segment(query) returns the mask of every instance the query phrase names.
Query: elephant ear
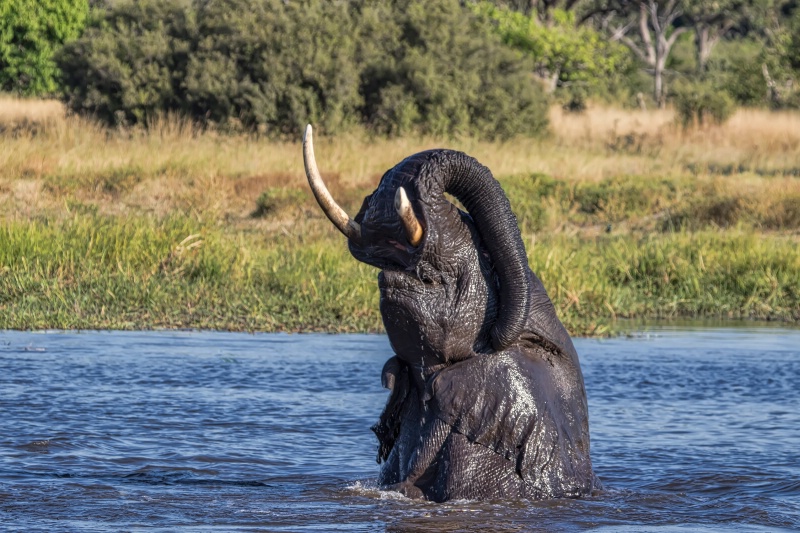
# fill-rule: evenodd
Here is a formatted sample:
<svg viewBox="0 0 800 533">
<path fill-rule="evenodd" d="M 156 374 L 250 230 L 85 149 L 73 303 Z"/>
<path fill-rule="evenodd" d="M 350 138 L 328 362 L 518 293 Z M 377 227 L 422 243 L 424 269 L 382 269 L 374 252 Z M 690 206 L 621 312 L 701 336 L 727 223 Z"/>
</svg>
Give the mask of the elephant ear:
<svg viewBox="0 0 800 533">
<path fill-rule="evenodd" d="M 463 204 L 473 219 L 483 242 L 490 254 L 494 268 L 498 275 L 500 288 L 498 317 L 490 333 L 493 347 L 496 351 L 503 350 L 518 341 L 525 328 L 530 308 L 531 282 L 526 252 L 516 220 L 504 191 L 489 169 L 473 158 L 461 152 L 446 150 L 438 150 L 430 153 L 428 171 L 434 170 L 435 176 L 429 176 L 430 194 L 450 193 Z"/>
</svg>

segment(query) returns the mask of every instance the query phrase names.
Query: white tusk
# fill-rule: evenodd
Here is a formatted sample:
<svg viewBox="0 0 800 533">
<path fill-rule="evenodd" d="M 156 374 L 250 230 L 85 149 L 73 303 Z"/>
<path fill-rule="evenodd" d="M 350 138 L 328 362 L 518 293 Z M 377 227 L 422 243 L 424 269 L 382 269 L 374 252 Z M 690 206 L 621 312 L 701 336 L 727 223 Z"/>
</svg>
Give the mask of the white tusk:
<svg viewBox="0 0 800 533">
<path fill-rule="evenodd" d="M 403 187 L 398 187 L 395 198 L 395 208 L 406 231 L 409 243 L 413 246 L 419 246 L 423 236 L 423 231 L 422 227 L 414 213 L 413 208 Z"/>
<path fill-rule="evenodd" d="M 308 124 L 303 137 L 303 153 L 305 169 L 309 184 L 316 199 L 324 213 L 331 221 L 348 239 L 356 241 L 360 240 L 361 233 L 359 224 L 353 220 L 349 216 L 335 201 L 326 187 L 320 175 L 315 159 L 313 145 L 312 126 Z"/>
</svg>

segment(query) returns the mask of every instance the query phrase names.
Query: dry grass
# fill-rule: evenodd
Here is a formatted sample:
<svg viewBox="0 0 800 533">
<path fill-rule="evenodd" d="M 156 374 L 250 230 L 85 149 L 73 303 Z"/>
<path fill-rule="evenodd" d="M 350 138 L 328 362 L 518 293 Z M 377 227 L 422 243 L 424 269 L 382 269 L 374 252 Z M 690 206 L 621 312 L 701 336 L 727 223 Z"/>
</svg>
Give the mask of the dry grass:
<svg viewBox="0 0 800 533">
<path fill-rule="evenodd" d="M 145 130 L 109 130 L 81 117 L 66 116 L 60 103 L 49 101 L 28 101 L 4 97 L 0 102 L 0 158 L 0 218 L 27 219 L 41 215 L 62 216 L 80 208 L 113 215 L 145 213 L 164 215 L 175 211 L 207 217 L 241 227 L 283 229 L 304 214 L 293 211 L 281 221 L 250 218 L 261 192 L 278 187 L 305 189 L 299 142 L 282 142 L 246 135 L 225 135 L 198 129 L 186 120 L 169 116 Z M 539 173 L 576 186 L 585 183 L 603 183 L 610 179 L 671 180 L 685 184 L 694 182 L 744 200 L 777 194 L 795 197 L 800 194 L 797 177 L 800 173 L 800 113 L 741 110 L 724 126 L 685 131 L 677 126 L 670 110 L 638 111 L 597 107 L 582 114 L 569 114 L 556 107 L 551 112 L 552 135 L 547 139 L 488 142 L 465 139 L 441 140 L 426 138 L 372 139 L 361 131 L 334 138 L 317 138 L 317 154 L 323 173 L 341 202 L 354 210 L 383 172 L 414 151 L 445 146 L 466 151 L 490 167 L 498 178 Z M 310 202 L 306 215 L 315 216 Z M 558 209 L 553 219 L 563 216 Z"/>
<path fill-rule="evenodd" d="M 92 328 L 193 327 L 234 329 L 359 331 L 380 329 L 373 270 L 355 262 L 307 192 L 299 142 L 277 142 L 254 136 L 231 136 L 201 130 L 179 117 L 166 118 L 145 130 L 109 130 L 81 117 L 66 116 L 58 103 L 0 98 L 0 293 L 0 327 L 43 328 Z M 333 194 L 352 214 L 386 169 L 417 150 L 442 146 L 464 150 L 488 165 L 502 182 L 522 227 L 532 266 L 541 275 L 566 325 L 577 334 L 604 334 L 615 317 L 740 316 L 800 321 L 800 114 L 741 110 L 724 126 L 684 131 L 677 126 L 670 111 L 645 112 L 595 108 L 579 116 L 552 109 L 552 134 L 546 139 L 493 143 L 470 139 L 440 140 L 427 138 L 371 139 L 362 132 L 317 140 L 317 158 Z"/>
<path fill-rule="evenodd" d="M 63 104 L 55 100 L 25 99 L 0 94 L 0 124 L 3 128 L 7 128 L 11 125 L 18 124 L 46 124 L 51 125 L 58 122 L 63 122 L 65 118 L 65 108 Z"/>
</svg>

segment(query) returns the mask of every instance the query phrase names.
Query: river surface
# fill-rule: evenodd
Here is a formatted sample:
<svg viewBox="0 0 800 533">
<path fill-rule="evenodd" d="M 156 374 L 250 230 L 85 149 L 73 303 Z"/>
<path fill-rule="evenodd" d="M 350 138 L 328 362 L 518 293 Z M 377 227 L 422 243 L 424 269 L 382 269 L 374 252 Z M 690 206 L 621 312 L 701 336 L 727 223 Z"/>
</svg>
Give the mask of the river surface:
<svg viewBox="0 0 800 533">
<path fill-rule="evenodd" d="M 587 499 L 540 502 L 483 502 L 422 503 L 376 489 L 376 440 L 370 431 L 388 394 L 380 386 L 380 369 L 392 352 L 384 335 L 297 335 L 196 332 L 0 332 L 0 529 L 16 531 L 283 531 L 445 532 L 468 531 L 621 531 L 625 532 L 800 531 L 800 331 L 784 329 L 736 329 L 656 330 L 608 340 L 577 339 L 589 398 L 593 462 L 606 489 Z"/>
</svg>

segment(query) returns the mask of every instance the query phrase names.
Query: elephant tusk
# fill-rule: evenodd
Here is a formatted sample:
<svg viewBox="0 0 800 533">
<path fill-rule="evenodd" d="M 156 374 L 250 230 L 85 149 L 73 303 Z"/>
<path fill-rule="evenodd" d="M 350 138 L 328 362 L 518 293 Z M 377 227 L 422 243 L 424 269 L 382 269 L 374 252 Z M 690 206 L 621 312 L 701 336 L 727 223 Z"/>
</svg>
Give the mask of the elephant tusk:
<svg viewBox="0 0 800 533">
<path fill-rule="evenodd" d="M 361 236 L 360 225 L 349 217 L 349 216 L 335 201 L 326 187 L 320 175 L 315 159 L 313 144 L 312 126 L 308 124 L 303 137 L 303 153 L 305 170 L 309 184 L 316 199 L 322 210 L 334 225 L 350 240 L 359 241 Z"/>
<path fill-rule="evenodd" d="M 414 213 L 413 208 L 403 187 L 398 187 L 395 198 L 395 208 L 399 216 L 404 227 L 410 244 L 415 247 L 419 245 L 423 236 L 423 230 L 419 221 Z"/>
</svg>

